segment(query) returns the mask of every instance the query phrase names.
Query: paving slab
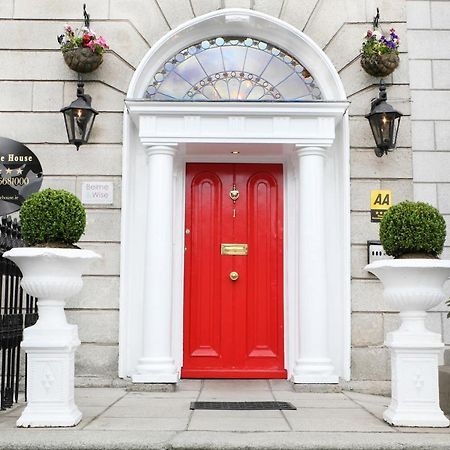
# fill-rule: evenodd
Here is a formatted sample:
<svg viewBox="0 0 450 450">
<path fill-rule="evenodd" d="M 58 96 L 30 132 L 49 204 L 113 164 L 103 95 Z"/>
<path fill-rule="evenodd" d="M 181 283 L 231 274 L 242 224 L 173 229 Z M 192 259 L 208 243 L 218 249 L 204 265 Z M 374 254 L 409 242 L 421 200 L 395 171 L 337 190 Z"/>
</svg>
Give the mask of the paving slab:
<svg viewBox="0 0 450 450">
<path fill-rule="evenodd" d="M 345 395 L 355 403 L 359 407 L 361 407 L 376 417 L 383 422 L 383 414 L 386 409 L 390 403 L 390 398 L 388 397 L 371 395 L 367 394 L 359 393 L 347 393 L 346 391 Z"/>
<path fill-rule="evenodd" d="M 187 428 L 188 418 L 133 418 L 123 417 L 119 418 L 115 417 L 102 417 L 104 416 L 95 419 L 84 427 L 83 429 L 90 430 L 119 430 L 128 431 L 133 430 L 133 432 L 137 430 L 164 431 L 175 431 L 184 430 Z"/>
<path fill-rule="evenodd" d="M 291 382 L 287 380 L 284 380 L 276 379 L 274 380 L 269 380 L 269 385 L 272 391 L 293 391 L 293 387 Z"/>
<path fill-rule="evenodd" d="M 270 391 L 248 391 L 246 392 L 234 391 L 230 391 L 214 392 L 206 392 L 202 391 L 198 397 L 198 401 L 273 401 L 274 397 Z"/>
<path fill-rule="evenodd" d="M 268 380 L 204 380 L 202 388 L 203 392 L 212 391 L 216 392 L 233 390 L 242 392 L 267 390 L 268 391 L 270 387 Z"/>
<path fill-rule="evenodd" d="M 360 406 L 355 402 L 341 393 L 328 393 L 324 394 L 310 393 L 301 393 L 282 391 L 274 391 L 273 394 L 276 400 L 281 401 L 286 401 L 291 403 L 298 408 L 360 408 Z"/>
<path fill-rule="evenodd" d="M 366 432 L 394 432 L 395 430 L 390 426 L 363 409 L 329 408 L 303 408 L 296 411 L 284 411 L 286 417 L 294 431 L 327 431 L 331 432 L 344 431 L 348 432 L 352 431 L 357 432 L 363 430 Z"/>
<path fill-rule="evenodd" d="M 126 406 L 116 407 L 112 407 L 105 411 L 101 416 L 104 418 L 172 418 L 184 418 L 190 415 L 190 411 L 187 407 L 182 409 L 169 403 L 166 405 L 159 408 L 154 408 L 150 406 L 144 406 L 130 407 Z"/>
<path fill-rule="evenodd" d="M 125 398 L 134 398 L 138 399 L 153 398 L 172 399 L 176 398 L 195 399 L 199 395 L 199 391 L 186 390 L 178 391 L 178 390 L 174 392 L 128 392 Z"/>
<path fill-rule="evenodd" d="M 219 421 L 223 418 L 283 418 L 283 413 L 279 410 L 193 410 L 193 417 L 199 418 L 210 417 L 214 418 Z"/>
<path fill-rule="evenodd" d="M 120 401 L 103 412 L 102 417 L 129 418 L 137 417 L 138 418 L 169 417 L 175 418 L 178 417 L 187 417 L 190 413 L 190 400 L 183 400 L 175 399 L 168 401 L 165 399 L 149 399 L 143 403 L 131 405 L 129 401 L 123 403 Z"/>
<path fill-rule="evenodd" d="M 260 431 L 265 431 L 269 429 L 273 432 L 288 431 L 292 431 L 284 417 L 276 418 L 272 417 L 268 418 L 256 417 L 222 417 L 219 419 L 212 414 L 207 417 L 203 417 L 194 414 L 189 425 L 188 430 L 197 430 L 230 431 L 236 432 L 249 431 L 255 432 Z"/>
<path fill-rule="evenodd" d="M 125 389 L 117 388 L 78 388 L 75 392 L 75 401 L 80 408 L 82 405 L 89 406 L 107 406 L 128 394 Z"/>
<path fill-rule="evenodd" d="M 13 417 L 5 416 L 0 422 L 0 429 L 8 429 L 15 428 L 17 419 L 17 417 Z"/>
</svg>

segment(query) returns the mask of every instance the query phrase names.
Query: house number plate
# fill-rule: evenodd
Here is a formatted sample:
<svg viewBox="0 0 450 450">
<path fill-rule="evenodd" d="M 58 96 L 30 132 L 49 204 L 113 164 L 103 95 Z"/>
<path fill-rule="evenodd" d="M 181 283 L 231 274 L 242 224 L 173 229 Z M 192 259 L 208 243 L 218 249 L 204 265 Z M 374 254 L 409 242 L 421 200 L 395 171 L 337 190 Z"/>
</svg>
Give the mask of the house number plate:
<svg viewBox="0 0 450 450">
<path fill-rule="evenodd" d="M 241 255 L 246 256 L 248 253 L 248 244 L 226 244 L 222 243 L 221 246 L 221 255 Z"/>
</svg>

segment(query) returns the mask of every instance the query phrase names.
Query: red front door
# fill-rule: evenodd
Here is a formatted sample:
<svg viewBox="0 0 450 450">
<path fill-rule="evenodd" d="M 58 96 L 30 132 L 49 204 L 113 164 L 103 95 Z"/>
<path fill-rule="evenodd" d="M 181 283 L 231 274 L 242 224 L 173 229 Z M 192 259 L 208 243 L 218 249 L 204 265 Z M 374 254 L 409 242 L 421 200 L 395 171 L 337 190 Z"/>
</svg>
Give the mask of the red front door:
<svg viewBox="0 0 450 450">
<path fill-rule="evenodd" d="M 278 164 L 188 164 L 186 179 L 185 281 L 184 302 L 184 360 L 182 376 L 186 378 L 285 378 L 283 340 L 283 167 Z"/>
</svg>

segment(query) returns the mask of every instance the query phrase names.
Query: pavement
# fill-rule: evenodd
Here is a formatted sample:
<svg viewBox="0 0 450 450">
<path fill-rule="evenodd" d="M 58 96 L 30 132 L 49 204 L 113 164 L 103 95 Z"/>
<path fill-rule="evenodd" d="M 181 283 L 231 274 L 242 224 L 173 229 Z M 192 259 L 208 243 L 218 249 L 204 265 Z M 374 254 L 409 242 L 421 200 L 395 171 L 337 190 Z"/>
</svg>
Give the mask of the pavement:
<svg viewBox="0 0 450 450">
<path fill-rule="evenodd" d="M 145 449 L 174 450 L 262 449 L 266 450 L 313 449 L 450 449 L 450 429 L 392 427 L 382 420 L 382 414 L 391 400 L 387 397 L 345 391 L 330 393 L 314 393 L 296 392 L 290 383 L 284 380 L 183 380 L 175 392 L 144 392 L 128 391 L 124 388 L 76 388 L 76 402 L 83 414 L 83 420 L 78 426 L 71 428 L 49 428 L 17 429 L 15 423 L 25 405 L 21 403 L 9 410 L 0 412 L 0 450 L 81 449 L 135 450 Z M 298 408 L 294 411 L 220 411 L 190 410 L 190 401 L 289 401 Z"/>
</svg>

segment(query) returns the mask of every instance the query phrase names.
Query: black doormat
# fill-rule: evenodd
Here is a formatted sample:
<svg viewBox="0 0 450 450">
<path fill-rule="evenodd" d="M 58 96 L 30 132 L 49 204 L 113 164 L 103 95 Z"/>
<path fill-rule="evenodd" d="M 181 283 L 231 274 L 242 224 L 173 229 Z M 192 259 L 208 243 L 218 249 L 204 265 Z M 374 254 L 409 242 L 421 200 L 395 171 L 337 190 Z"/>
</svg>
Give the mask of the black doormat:
<svg viewBox="0 0 450 450">
<path fill-rule="evenodd" d="M 191 410 L 199 409 L 204 410 L 294 410 L 298 409 L 289 402 L 269 401 L 239 402 L 217 402 L 200 401 L 196 402 L 191 402 L 190 407 Z"/>
</svg>

